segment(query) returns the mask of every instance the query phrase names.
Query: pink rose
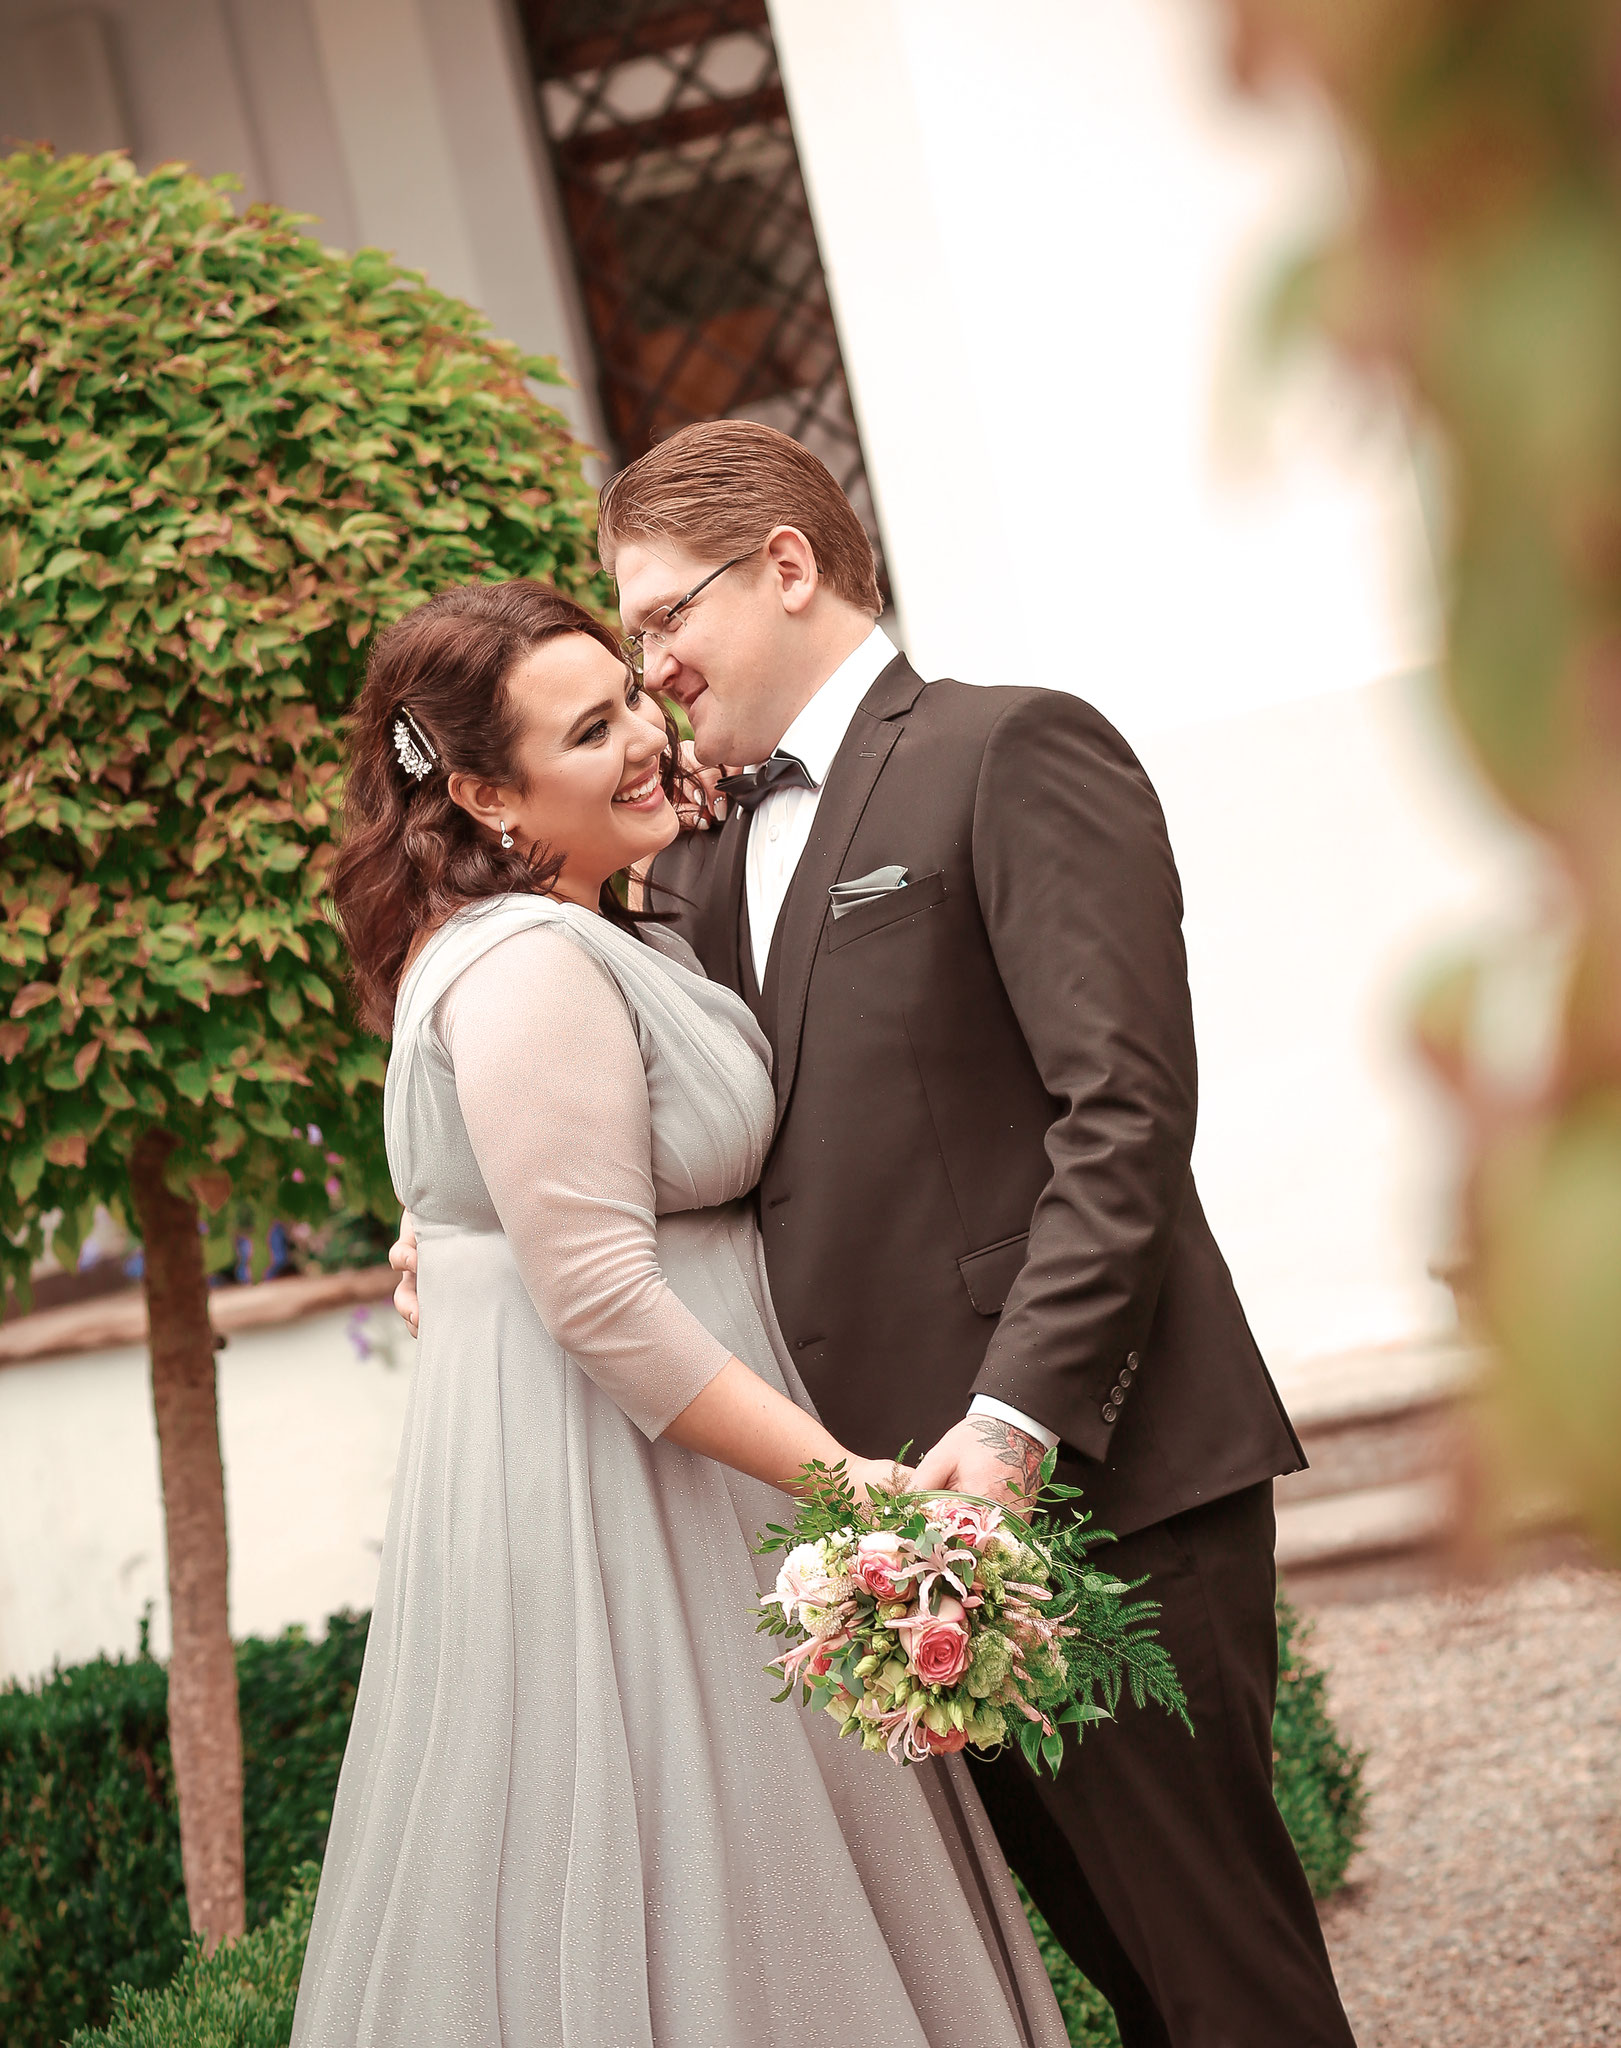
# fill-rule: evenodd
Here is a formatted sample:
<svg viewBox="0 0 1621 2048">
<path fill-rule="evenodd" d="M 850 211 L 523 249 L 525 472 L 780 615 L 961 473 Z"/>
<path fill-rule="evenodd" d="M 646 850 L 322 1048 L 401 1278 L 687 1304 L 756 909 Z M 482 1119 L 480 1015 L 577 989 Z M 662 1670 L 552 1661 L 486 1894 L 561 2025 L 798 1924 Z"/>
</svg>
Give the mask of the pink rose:
<svg viewBox="0 0 1621 2048">
<path fill-rule="evenodd" d="M 909 1628 L 909 1662 L 911 1671 L 927 1684 L 946 1686 L 956 1684 L 969 1663 L 970 1643 L 969 1634 L 964 1622 L 965 1611 L 962 1601 L 949 1597 L 942 1599 L 935 1615 L 922 1617 Z"/>
<path fill-rule="evenodd" d="M 993 1535 L 999 1531 L 1002 1521 L 1002 1511 L 999 1506 L 962 1499 L 949 1499 L 930 1503 L 926 1511 L 928 1521 L 954 1542 L 978 1550 Z"/>
<path fill-rule="evenodd" d="M 966 1746 L 968 1739 L 965 1730 L 953 1728 L 944 1735 L 937 1735 L 931 1730 L 925 1728 L 922 1733 L 930 1751 L 937 1755 L 957 1753 Z"/>
<path fill-rule="evenodd" d="M 893 1533 L 879 1531 L 865 1534 L 857 1545 L 853 1574 L 858 1584 L 878 1600 L 893 1600 L 904 1592 L 904 1584 L 895 1577 L 905 1561 L 905 1547 L 900 1538 Z"/>
</svg>

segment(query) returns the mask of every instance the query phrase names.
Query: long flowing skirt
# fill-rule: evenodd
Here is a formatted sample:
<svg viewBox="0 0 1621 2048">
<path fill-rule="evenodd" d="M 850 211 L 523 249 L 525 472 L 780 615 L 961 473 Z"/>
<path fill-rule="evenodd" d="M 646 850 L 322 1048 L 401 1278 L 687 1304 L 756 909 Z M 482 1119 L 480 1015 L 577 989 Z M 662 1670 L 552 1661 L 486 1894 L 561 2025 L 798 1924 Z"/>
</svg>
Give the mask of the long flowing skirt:
<svg viewBox="0 0 1621 2048">
<path fill-rule="evenodd" d="M 885 2048 L 1063 2048 L 1066 2036 L 1004 1866 L 960 1757 L 905 1771 L 842 1742 L 827 1716 L 770 1704 L 769 1647 L 749 1611 L 774 1568 L 750 1547 L 767 1521 L 783 1519 L 783 1496 L 668 1442 L 649 1442 L 545 1333 L 501 1234 L 425 1229 L 419 1256 L 423 1338 L 394 1492 L 373 1621 L 298 2006 L 293 2048 L 781 2048 L 818 2039 L 883 2041 Z M 753 1214 L 743 1203 L 660 1219 L 664 1273 L 687 1306 L 757 1371 L 804 1402 L 771 1315 Z"/>
</svg>

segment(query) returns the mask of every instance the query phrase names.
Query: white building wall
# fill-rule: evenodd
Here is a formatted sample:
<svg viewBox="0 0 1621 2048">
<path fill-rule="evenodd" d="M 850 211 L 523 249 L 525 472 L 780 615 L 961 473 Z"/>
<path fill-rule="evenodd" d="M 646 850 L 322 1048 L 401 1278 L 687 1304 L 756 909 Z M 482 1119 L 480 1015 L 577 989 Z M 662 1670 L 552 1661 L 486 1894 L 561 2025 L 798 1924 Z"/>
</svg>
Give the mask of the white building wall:
<svg viewBox="0 0 1621 2048">
<path fill-rule="evenodd" d="M 317 1315 L 297 1324 L 235 1334 L 218 1360 L 220 1429 L 226 1476 L 231 1621 L 236 1634 L 275 1634 L 296 1620 L 317 1629 L 337 1609 L 370 1607 L 413 1365 L 413 1344 L 389 1307 Z M 169 1628 L 159 1470 L 145 1347 L 129 1347 L 0 1368 L 0 1683 L 96 1655 L 134 1652 L 142 1610 L 152 1608 L 152 1651 L 167 1656 Z M 363 1358 L 349 1333 L 357 1315 L 375 1347 Z"/>
<path fill-rule="evenodd" d="M 1183 876 L 1202 1069 L 1200 1186 L 1264 1347 L 1276 1364 L 1422 1336 L 1452 1322 L 1451 1300 L 1427 1270 L 1451 1245 L 1447 1132 L 1404 1047 L 1401 993 L 1432 942 L 1526 884 L 1528 857 L 1461 772 L 1430 699 L 1438 626 L 1429 544 L 1411 451 L 1400 418 L 1308 357 L 1275 383 L 1260 370 L 1254 340 L 1270 264 L 1346 204 L 1346 174 L 1327 121 L 1306 104 L 1269 112 L 1239 104 L 1223 76 L 1213 9 L 1180 0 L 772 0 L 771 14 L 910 652 L 926 674 L 1048 683 L 1088 696 L 1123 729 L 1159 786 Z"/>
</svg>

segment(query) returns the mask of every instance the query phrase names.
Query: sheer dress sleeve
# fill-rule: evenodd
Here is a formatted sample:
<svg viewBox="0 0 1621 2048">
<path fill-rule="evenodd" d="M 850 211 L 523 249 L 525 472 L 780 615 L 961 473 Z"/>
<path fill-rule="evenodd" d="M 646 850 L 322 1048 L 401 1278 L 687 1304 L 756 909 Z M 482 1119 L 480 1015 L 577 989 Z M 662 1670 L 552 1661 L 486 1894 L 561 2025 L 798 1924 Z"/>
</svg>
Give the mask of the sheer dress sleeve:
<svg viewBox="0 0 1621 2048">
<path fill-rule="evenodd" d="M 549 1334 L 650 1438 L 656 1438 L 720 1370 L 731 1354 L 673 1294 L 658 1263 L 651 1159 L 651 1113 L 643 1059 L 625 999 L 605 969 L 555 926 L 521 932 L 487 953 L 462 974 L 438 1006 L 435 1023 L 454 1072 L 458 1102 L 477 1163 L 531 1298 Z"/>
</svg>

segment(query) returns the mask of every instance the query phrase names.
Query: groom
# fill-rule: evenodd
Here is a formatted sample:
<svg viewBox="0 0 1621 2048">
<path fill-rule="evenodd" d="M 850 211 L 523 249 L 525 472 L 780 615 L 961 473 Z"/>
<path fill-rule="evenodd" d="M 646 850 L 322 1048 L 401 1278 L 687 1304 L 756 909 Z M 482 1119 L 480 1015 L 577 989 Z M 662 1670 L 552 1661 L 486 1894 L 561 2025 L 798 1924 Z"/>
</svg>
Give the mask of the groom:
<svg viewBox="0 0 1621 2048">
<path fill-rule="evenodd" d="M 1103 717 L 1066 691 L 923 682 L 874 623 L 881 604 L 860 519 L 819 461 L 770 427 L 718 421 L 672 435 L 604 489 L 599 544 L 651 687 L 685 707 L 702 763 L 763 763 L 731 783 L 727 822 L 677 841 L 654 867 L 654 905 L 673 910 L 709 973 L 744 994 L 773 1044 L 779 1128 L 758 1191 L 771 1294 L 799 1373 L 833 1434 L 869 1455 L 927 1446 L 917 1483 L 994 1494 L 1031 1482 L 1048 1445 L 1100 1524 L 1122 1537 L 1108 1565 L 1125 1578 L 1148 1572 L 1197 1733 L 1150 1709 L 1094 1729 L 1053 1780 L 1003 1758 L 976 1775 L 1006 1854 L 1065 1947 L 1114 2005 L 1127 2048 L 1342 2048 L 1351 2041 L 1305 1879 L 1270 1792 L 1276 1651 L 1271 1479 L 1304 1464 L 1190 1179 L 1197 1081 L 1177 879 L 1158 802 L 1137 761 Z"/>
<path fill-rule="evenodd" d="M 650 685 L 686 708 L 700 762 L 762 764 L 726 781 L 726 822 L 677 841 L 653 867 L 654 906 L 671 911 L 709 973 L 745 996 L 774 1047 L 778 1127 L 757 1197 L 772 1296 L 798 1371 L 830 1430 L 864 1455 L 923 1449 L 916 1483 L 998 1496 L 1032 1483 L 1048 1446 L 1100 1525 L 1119 1534 L 1109 1569 L 1150 1583 L 1197 1732 L 1128 1702 L 1045 1779 L 1011 1756 L 976 1766 L 976 1780 L 1005 1853 L 1067 1951 L 1112 2003 L 1127 2048 L 1349 2048 L 1351 2040 L 1306 1882 L 1270 1791 L 1276 1673 L 1271 1479 L 1305 1462 L 1248 1328 L 1190 1177 L 1197 1080 L 1177 878 L 1156 796 L 1128 747 L 1100 715 L 1067 691 L 923 681 L 882 633 L 871 546 L 851 505 L 816 458 L 772 428 L 724 421 L 687 427 L 632 464 L 603 490 L 599 546 Z"/>
</svg>

